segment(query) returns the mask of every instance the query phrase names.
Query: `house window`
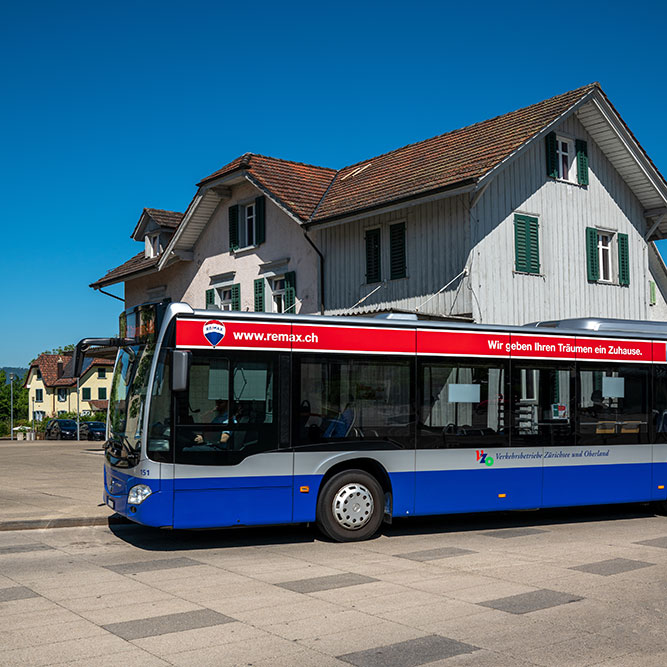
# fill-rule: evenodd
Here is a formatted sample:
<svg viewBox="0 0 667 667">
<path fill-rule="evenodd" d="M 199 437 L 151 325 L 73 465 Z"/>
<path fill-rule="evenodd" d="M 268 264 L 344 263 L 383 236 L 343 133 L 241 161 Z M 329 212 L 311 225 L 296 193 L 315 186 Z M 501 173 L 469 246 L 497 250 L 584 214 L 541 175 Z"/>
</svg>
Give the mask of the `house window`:
<svg viewBox="0 0 667 667">
<path fill-rule="evenodd" d="M 285 280 L 284 276 L 279 278 L 275 278 L 271 281 L 272 297 L 272 311 L 276 313 L 283 313 L 285 310 Z"/>
<path fill-rule="evenodd" d="M 160 249 L 159 234 L 145 235 L 145 258 L 151 258 L 159 256 Z"/>
<path fill-rule="evenodd" d="M 99 388 L 98 389 L 98 400 L 106 400 L 107 398 L 107 390 L 105 387 L 101 387 Z"/>
<path fill-rule="evenodd" d="M 590 282 L 596 282 L 626 286 L 630 284 L 629 239 L 628 235 L 607 230 L 588 227 L 586 233 L 587 277 Z"/>
<path fill-rule="evenodd" d="M 599 268 L 599 276 L 598 280 L 601 282 L 611 282 L 612 278 L 611 255 L 611 246 L 613 234 L 604 232 L 598 232 L 597 237 L 598 256 Z"/>
<path fill-rule="evenodd" d="M 91 388 L 87 387 L 89 388 L 82 388 L 82 400 L 89 401 L 91 398 Z"/>
<path fill-rule="evenodd" d="M 104 368 L 99 368 L 98 371 L 98 379 L 106 379 L 106 369 Z"/>
<path fill-rule="evenodd" d="M 220 310 L 227 311 L 233 310 L 232 305 L 232 286 L 219 289 L 218 292 L 220 300 Z"/>
<path fill-rule="evenodd" d="M 369 284 L 376 283 L 381 281 L 381 232 L 379 228 L 367 230 L 365 235 L 366 249 L 366 282 Z"/>
<path fill-rule="evenodd" d="M 35 401 L 38 402 L 42 402 L 43 400 L 43 389 L 36 389 L 35 396 Z"/>
<path fill-rule="evenodd" d="M 40 380 L 42 379 L 42 375 L 40 369 L 37 369 L 36 372 L 36 379 Z"/>
<path fill-rule="evenodd" d="M 57 397 L 59 402 L 65 402 L 67 399 L 67 388 L 58 388 L 57 391 Z"/>
<path fill-rule="evenodd" d="M 515 236 L 515 271 L 521 273 L 540 274 L 539 240 L 539 232 L 538 219 L 534 217 L 518 214 L 514 216 Z"/>
<path fill-rule="evenodd" d="M 547 176 L 550 178 L 563 180 L 581 185 L 587 186 L 589 182 L 587 141 L 580 139 L 576 140 L 550 132 L 545 136 L 546 148 L 546 160 Z"/>
<path fill-rule="evenodd" d="M 44 421 L 43 420 L 45 416 L 45 412 L 40 410 L 36 411 L 34 411 L 33 416 L 35 421 L 38 422 Z"/>
<path fill-rule="evenodd" d="M 265 240 L 265 199 L 262 195 L 251 202 L 230 206 L 228 210 L 229 222 L 229 250 L 233 251 L 243 248 L 261 245 Z"/>
<path fill-rule="evenodd" d="M 572 176 L 574 161 L 574 142 L 570 139 L 558 136 L 557 137 L 557 152 L 558 178 L 569 181 L 573 181 L 575 180 Z"/>
</svg>

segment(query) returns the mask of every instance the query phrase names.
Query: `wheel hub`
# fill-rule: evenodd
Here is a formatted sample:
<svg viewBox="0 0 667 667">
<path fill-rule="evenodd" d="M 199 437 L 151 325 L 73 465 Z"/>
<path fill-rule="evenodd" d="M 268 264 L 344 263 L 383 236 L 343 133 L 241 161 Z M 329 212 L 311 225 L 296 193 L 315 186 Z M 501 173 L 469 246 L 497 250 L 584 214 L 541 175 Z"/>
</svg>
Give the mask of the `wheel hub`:
<svg viewBox="0 0 667 667">
<path fill-rule="evenodd" d="M 373 516 L 374 502 L 371 492 L 364 486 L 358 483 L 350 483 L 340 488 L 333 498 L 332 507 L 332 512 L 335 519 L 339 525 L 349 530 L 357 530 L 363 527 Z"/>
</svg>

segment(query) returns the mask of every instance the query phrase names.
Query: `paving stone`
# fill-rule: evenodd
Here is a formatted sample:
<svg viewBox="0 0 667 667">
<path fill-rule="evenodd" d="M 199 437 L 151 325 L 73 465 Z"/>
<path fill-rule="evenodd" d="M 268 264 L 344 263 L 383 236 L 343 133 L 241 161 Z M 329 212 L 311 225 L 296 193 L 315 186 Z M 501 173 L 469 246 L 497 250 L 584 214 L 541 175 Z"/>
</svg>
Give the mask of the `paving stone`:
<svg viewBox="0 0 667 667">
<path fill-rule="evenodd" d="M 0 547 L 0 555 L 9 554 L 26 553 L 30 552 L 48 550 L 52 550 L 52 547 L 42 544 L 26 544 L 24 545 L 15 545 Z"/>
<path fill-rule="evenodd" d="M 451 639 L 435 635 L 431 635 L 385 646 L 336 656 L 341 660 L 358 667 L 414 667 L 438 660 L 476 651 L 477 647 Z"/>
<path fill-rule="evenodd" d="M 583 598 L 566 593 L 559 592 L 545 589 L 535 591 L 501 598 L 478 603 L 482 606 L 515 614 L 523 614 L 560 605 L 578 601 Z"/>
<path fill-rule="evenodd" d="M 380 581 L 377 579 L 357 574 L 346 573 L 342 574 L 290 581 L 275 584 L 276 586 L 300 593 L 309 593 L 365 584 Z"/>
<path fill-rule="evenodd" d="M 20 586 L 12 587 L 0 589 L 0 602 L 5 602 L 10 601 L 27 599 L 36 597 L 40 597 L 37 593 L 26 587 Z"/>
<path fill-rule="evenodd" d="M 655 538 L 636 542 L 634 544 L 649 546 L 667 549 L 667 536 L 663 537 Z"/>
<path fill-rule="evenodd" d="M 569 568 L 570 569 L 604 576 L 608 576 L 643 568 L 650 567 L 656 564 L 641 561 L 621 558 L 615 558 L 582 565 Z"/>
<path fill-rule="evenodd" d="M 454 547 L 442 547 L 440 548 L 430 549 L 405 553 L 396 554 L 396 557 L 421 562 L 453 557 L 477 553 L 471 550 Z"/>
<path fill-rule="evenodd" d="M 480 533 L 486 536 L 504 539 L 545 533 L 550 532 L 545 530 L 533 528 L 509 528 L 498 530 Z"/>
<path fill-rule="evenodd" d="M 187 558 L 173 558 L 171 559 L 166 559 L 143 561 L 106 566 L 107 569 L 120 574 L 134 574 L 146 572 L 204 565 L 201 562 Z"/>
<path fill-rule="evenodd" d="M 208 609 L 203 609 L 195 611 L 177 613 L 142 619 L 105 625 L 101 627 L 125 640 L 133 640 L 170 633 L 223 624 L 233 622 L 232 618 Z"/>
</svg>

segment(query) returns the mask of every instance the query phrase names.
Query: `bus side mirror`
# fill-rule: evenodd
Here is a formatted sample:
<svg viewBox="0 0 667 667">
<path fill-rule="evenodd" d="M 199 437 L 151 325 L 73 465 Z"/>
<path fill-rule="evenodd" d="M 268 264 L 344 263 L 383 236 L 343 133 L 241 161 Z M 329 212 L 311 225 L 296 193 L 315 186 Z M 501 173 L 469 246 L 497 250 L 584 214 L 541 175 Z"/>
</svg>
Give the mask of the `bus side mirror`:
<svg viewBox="0 0 667 667">
<path fill-rule="evenodd" d="M 192 354 L 190 350 L 172 350 L 171 386 L 171 390 L 175 392 L 187 391 L 189 386 L 189 377 Z"/>
</svg>

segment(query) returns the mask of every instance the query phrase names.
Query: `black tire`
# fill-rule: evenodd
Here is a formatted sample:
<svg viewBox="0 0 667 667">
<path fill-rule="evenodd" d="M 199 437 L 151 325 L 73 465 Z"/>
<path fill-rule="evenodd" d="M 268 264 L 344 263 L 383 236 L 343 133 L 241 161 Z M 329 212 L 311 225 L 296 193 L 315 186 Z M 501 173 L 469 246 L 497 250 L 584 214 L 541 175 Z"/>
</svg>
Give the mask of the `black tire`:
<svg viewBox="0 0 667 667">
<path fill-rule="evenodd" d="M 316 522 L 319 529 L 332 540 L 340 542 L 362 541 L 371 537 L 379 530 L 384 514 L 384 493 L 377 479 L 363 470 L 353 469 L 338 473 L 326 482 L 320 492 L 317 504 Z M 338 512 L 334 507 L 334 502 L 337 502 Z"/>
</svg>

